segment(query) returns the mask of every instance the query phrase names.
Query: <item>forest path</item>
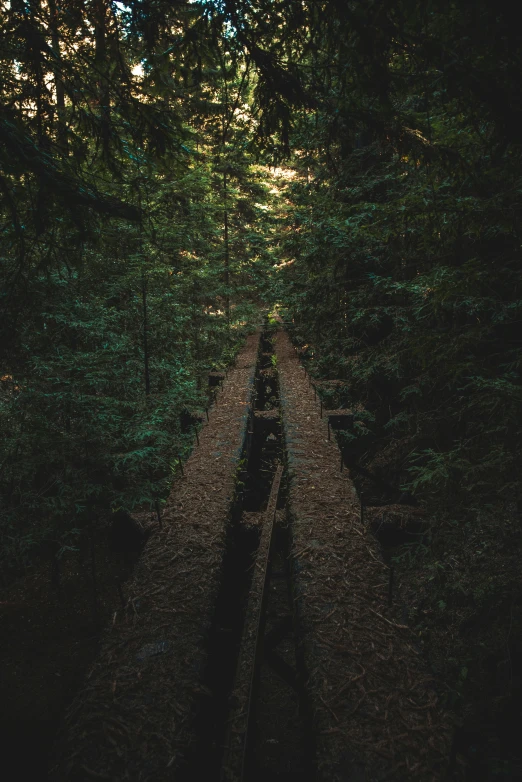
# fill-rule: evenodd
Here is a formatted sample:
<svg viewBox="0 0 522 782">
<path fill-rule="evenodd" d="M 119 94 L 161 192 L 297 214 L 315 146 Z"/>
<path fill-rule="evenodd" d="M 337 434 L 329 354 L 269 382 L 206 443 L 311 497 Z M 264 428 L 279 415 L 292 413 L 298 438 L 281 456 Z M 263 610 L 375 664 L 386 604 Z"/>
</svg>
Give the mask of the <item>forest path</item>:
<svg viewBox="0 0 522 782">
<path fill-rule="evenodd" d="M 68 712 L 53 780 L 189 780 L 261 782 L 275 778 L 322 782 L 379 782 L 408 779 L 434 782 L 445 777 L 450 730 L 413 634 L 388 602 L 389 572 L 374 536 L 360 520 L 360 506 L 348 471 L 340 472 L 340 453 L 286 332 L 278 332 L 274 338 L 275 357 L 268 338 L 250 337 L 229 375 L 180 479 L 176 481 L 164 513 L 162 530 L 149 541 L 135 574 L 126 610 L 116 614 L 85 686 Z M 276 655 L 266 642 L 256 643 L 259 633 L 285 640 Z M 279 465 L 285 449 L 284 498 L 276 515 L 277 489 L 283 473 Z M 270 560 L 276 561 L 283 580 L 270 580 Z"/>
<path fill-rule="evenodd" d="M 219 584 L 226 534 L 226 523 L 235 491 L 236 474 L 248 434 L 260 337 L 259 332 L 248 338 L 216 399 L 207 423 L 199 433 L 199 442 L 184 466 L 184 475 L 175 482 L 164 512 L 162 529 L 149 540 L 128 590 L 127 609 L 117 612 L 103 640 L 100 653 L 88 676 L 86 685 L 76 698 L 66 716 L 63 733 L 58 742 L 57 760 L 50 777 L 60 782 L 98 779 L 169 780 L 194 740 L 191 725 L 197 701 L 209 695 L 200 687 L 207 656 L 207 640 Z"/>
<path fill-rule="evenodd" d="M 318 780 L 435 780 L 445 778 L 445 766 L 449 751 L 450 732 L 447 718 L 438 706 L 434 684 L 427 672 L 412 631 L 403 623 L 397 608 L 388 606 L 389 569 L 384 563 L 376 538 L 361 521 L 359 501 L 347 471 L 340 472 L 340 452 L 335 440 L 328 437 L 328 424 L 304 370 L 285 331 L 277 333 L 276 351 L 289 477 L 289 509 L 291 520 L 293 584 L 298 637 L 304 666 L 309 675 L 307 689 L 310 697 L 317 748 Z"/>
</svg>

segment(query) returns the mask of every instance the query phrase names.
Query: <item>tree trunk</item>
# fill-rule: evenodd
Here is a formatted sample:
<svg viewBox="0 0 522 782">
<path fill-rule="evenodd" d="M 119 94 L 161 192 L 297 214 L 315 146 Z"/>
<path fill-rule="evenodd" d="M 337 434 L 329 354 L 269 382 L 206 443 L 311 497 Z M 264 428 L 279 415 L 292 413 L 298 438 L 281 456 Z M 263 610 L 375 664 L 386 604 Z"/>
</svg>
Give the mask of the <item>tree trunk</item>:
<svg viewBox="0 0 522 782">
<path fill-rule="evenodd" d="M 230 297 L 229 293 L 230 277 L 230 264 L 229 241 L 228 210 L 228 197 L 227 176 L 224 172 L 223 179 L 224 207 L 224 245 L 225 257 L 224 255 L 225 281 L 226 290 L 225 299 L 225 310 L 228 324 L 230 321 Z"/>
<path fill-rule="evenodd" d="M 142 273 L 142 289 L 143 311 L 143 337 L 144 359 L 145 388 L 145 392 L 147 396 L 150 394 L 150 383 L 149 360 L 148 333 L 147 292 L 147 281 L 145 275 Z"/>
<path fill-rule="evenodd" d="M 91 530 L 90 544 L 91 572 L 92 599 L 93 603 L 93 613 L 94 621 L 97 622 L 99 618 L 99 611 L 98 590 L 97 579 L 96 562 L 95 539 L 94 530 Z"/>
<path fill-rule="evenodd" d="M 57 10 L 56 0 L 48 0 L 52 48 L 56 56 L 56 64 L 53 69 L 53 75 L 56 94 L 57 122 L 57 140 L 60 147 L 67 153 L 67 133 L 65 119 L 65 93 L 64 86 L 61 75 L 62 60 L 60 46 L 59 25 L 58 8 Z"/>
<path fill-rule="evenodd" d="M 110 126 L 110 94 L 108 73 L 107 50 L 107 10 L 105 0 L 96 0 L 94 8 L 95 17 L 94 21 L 95 31 L 95 64 L 98 83 L 98 101 L 100 110 L 101 126 L 101 136 L 104 153 L 108 157 L 111 131 Z"/>
</svg>

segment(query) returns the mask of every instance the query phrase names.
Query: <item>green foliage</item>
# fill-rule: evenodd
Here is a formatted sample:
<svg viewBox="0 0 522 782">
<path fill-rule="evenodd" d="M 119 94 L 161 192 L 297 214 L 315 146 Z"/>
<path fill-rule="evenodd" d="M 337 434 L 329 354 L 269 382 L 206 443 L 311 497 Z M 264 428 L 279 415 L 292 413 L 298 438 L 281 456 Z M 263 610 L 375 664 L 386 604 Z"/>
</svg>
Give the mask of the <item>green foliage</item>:
<svg viewBox="0 0 522 782">
<path fill-rule="evenodd" d="M 178 454 L 189 454 L 193 433 L 181 430 L 180 414 L 201 409 L 207 404 L 207 371 L 224 368 L 233 360 L 270 292 L 267 272 L 273 261 L 269 235 L 273 220 L 266 168 L 253 161 L 244 143 L 251 130 L 251 116 L 237 110 L 252 97 L 252 74 L 244 57 L 227 43 L 223 16 L 196 4 L 156 4 L 155 8 L 72 2 L 66 9 L 50 0 L 46 5 L 12 3 L 1 16 L 0 31 L 6 44 L 0 55 L 0 133 L 2 140 L 0 191 L 0 214 L 3 226 L 0 268 L 1 309 L 0 424 L 0 559 L 5 566 L 26 562 L 50 538 L 68 547 L 73 532 L 103 521 L 111 507 L 144 508 L 167 494 Z"/>
<path fill-rule="evenodd" d="M 0 211 L 3 222 L 0 325 L 3 346 L 1 418 L 6 432 L 0 460 L 4 526 L 24 538 L 36 512 L 40 538 L 54 525 L 64 533 L 75 525 L 76 504 L 86 509 L 90 500 L 138 505 L 162 493 L 174 453 L 188 447 L 179 430 L 179 412 L 201 404 L 204 372 L 230 363 L 260 307 L 275 300 L 306 349 L 312 375 L 348 381 L 352 403 L 361 402 L 373 417 L 370 432 L 388 442 L 401 440 L 400 481 L 421 496 L 466 510 L 502 497 L 520 500 L 521 239 L 519 225 L 522 157 L 518 141 L 519 33 L 508 5 L 432 3 L 428 11 L 414 4 L 360 4 L 204 2 L 116 5 L 71 2 L 66 9 L 53 1 L 46 4 L 10 3 L 2 17 L 0 134 L 3 140 Z M 361 419 L 350 436 L 363 442 L 369 435 Z M 125 478 L 127 489 L 115 489 L 113 477 Z"/>
<path fill-rule="evenodd" d="M 310 371 L 318 377 L 347 379 L 353 403 L 361 402 L 375 415 L 381 444 L 401 439 L 400 480 L 404 487 L 439 504 L 468 511 L 494 499 L 520 499 L 520 372 L 521 344 L 519 336 L 521 273 L 520 240 L 517 219 L 522 167 L 520 147 L 506 129 L 507 116 L 514 116 L 514 103 L 500 107 L 487 89 L 481 93 L 470 75 L 479 71 L 486 84 L 498 84 L 494 55 L 484 39 L 466 34 L 466 45 L 457 37 L 465 30 L 492 27 L 510 39 L 510 12 L 505 7 L 493 18 L 481 2 L 471 24 L 467 5 L 442 12 L 437 3 L 423 19 L 400 4 L 375 16 L 369 9 L 331 9 L 331 15 L 310 27 L 310 38 L 324 55 L 312 55 L 315 84 L 326 100 L 312 113 L 304 108 L 295 120 L 293 137 L 297 152 L 291 162 L 294 174 L 286 186 L 286 224 L 279 235 L 283 261 L 279 275 L 284 305 L 296 325 L 294 339 L 308 347 Z M 511 50 L 503 56 L 504 96 L 515 96 L 518 56 Z M 452 80 L 441 45 L 454 52 L 459 78 Z M 379 52 L 367 49 L 366 29 L 379 44 Z"/>
</svg>

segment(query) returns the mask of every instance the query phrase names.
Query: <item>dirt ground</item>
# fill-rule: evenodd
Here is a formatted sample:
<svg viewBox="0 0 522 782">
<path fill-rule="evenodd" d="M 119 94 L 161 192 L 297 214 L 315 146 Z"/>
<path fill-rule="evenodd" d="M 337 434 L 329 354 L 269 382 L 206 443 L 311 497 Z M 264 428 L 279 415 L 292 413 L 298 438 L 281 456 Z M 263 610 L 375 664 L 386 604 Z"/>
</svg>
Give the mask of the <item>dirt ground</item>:
<svg viewBox="0 0 522 782">
<path fill-rule="evenodd" d="M 290 482 L 289 508 L 292 519 L 292 559 L 294 596 L 301 645 L 309 674 L 308 688 L 313 705 L 318 761 L 319 779 L 327 781 L 353 779 L 372 781 L 413 779 L 424 782 L 444 779 L 449 755 L 451 724 L 438 703 L 436 686 L 418 649 L 413 631 L 403 622 L 398 606 L 388 604 L 389 569 L 383 559 L 377 540 L 361 519 L 359 501 L 347 470 L 340 472 L 340 454 L 334 439 L 328 439 L 327 423 L 286 333 L 278 334 L 276 351 Z"/>
<path fill-rule="evenodd" d="M 202 700 L 212 696 L 201 685 L 207 657 L 207 646 L 222 565 L 228 517 L 235 492 L 236 479 L 251 414 L 254 374 L 257 361 L 259 334 L 251 335 L 232 368 L 199 435 L 198 442 L 185 465 L 183 475 L 177 479 L 164 510 L 162 528 L 149 539 L 129 586 L 127 607 L 118 610 L 104 632 L 100 649 L 85 683 L 68 710 L 58 740 L 51 778 L 57 782 L 99 779 L 169 780 L 194 746 L 193 720 Z"/>
</svg>

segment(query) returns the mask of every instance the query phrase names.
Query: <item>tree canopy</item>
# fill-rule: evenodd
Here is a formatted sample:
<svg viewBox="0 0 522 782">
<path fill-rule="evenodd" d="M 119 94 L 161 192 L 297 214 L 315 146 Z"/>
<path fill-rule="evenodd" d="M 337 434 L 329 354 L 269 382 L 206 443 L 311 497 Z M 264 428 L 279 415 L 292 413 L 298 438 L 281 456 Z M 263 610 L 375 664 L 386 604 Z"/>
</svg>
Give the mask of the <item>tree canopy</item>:
<svg viewBox="0 0 522 782">
<path fill-rule="evenodd" d="M 208 403 L 208 373 L 229 366 L 248 332 L 274 307 L 282 316 L 313 379 L 339 381 L 318 386 L 324 405 L 357 409 L 355 426 L 337 436 L 350 465 L 402 491 L 430 513 L 429 535 L 397 554 L 396 567 L 408 566 L 408 584 L 424 595 L 415 619 L 419 637 L 435 638 L 445 620 L 452 651 L 436 664 L 447 673 L 449 700 L 459 705 L 472 656 L 458 612 L 463 601 L 480 617 L 495 617 L 497 631 L 479 641 L 482 671 L 473 675 L 480 691 L 493 655 L 509 656 L 512 684 L 520 680 L 520 590 L 512 577 L 521 505 L 522 146 L 520 141 L 522 33 L 513 2 L 480 0 L 365 0 L 2 0 L 0 12 L 0 568 L 13 575 L 35 560 L 49 543 L 58 558 L 107 525 L 112 511 L 160 507 L 181 461 L 193 447 L 193 425 Z"/>
<path fill-rule="evenodd" d="M 342 442 L 372 470 L 378 452 L 386 462 L 387 478 L 435 511 L 466 524 L 492 508 L 499 518 L 521 503 L 521 268 L 522 148 L 519 137 L 522 34 L 513 3 L 367 0 L 127 0 L 8 0 L 0 3 L 0 333 L 0 559 L 7 569 L 29 563 L 47 540 L 64 550 L 113 509 L 150 506 L 164 498 L 179 459 L 192 445 L 182 418 L 206 406 L 206 374 L 230 364 L 243 338 L 269 308 L 278 306 L 314 377 L 344 381 L 350 404 L 362 408 L 361 422 Z"/>
</svg>

